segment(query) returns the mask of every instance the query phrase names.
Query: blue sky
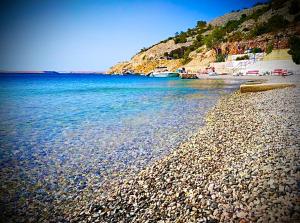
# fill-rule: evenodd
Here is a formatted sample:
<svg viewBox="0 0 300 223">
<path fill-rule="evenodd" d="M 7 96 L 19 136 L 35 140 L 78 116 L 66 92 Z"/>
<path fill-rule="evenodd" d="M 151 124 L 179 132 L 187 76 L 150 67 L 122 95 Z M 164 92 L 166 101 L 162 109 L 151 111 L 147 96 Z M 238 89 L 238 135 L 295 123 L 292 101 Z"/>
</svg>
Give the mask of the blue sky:
<svg viewBox="0 0 300 223">
<path fill-rule="evenodd" d="M 56 70 L 61 71 L 76 70 L 103 71 L 120 61 L 128 60 L 139 50 L 174 35 L 177 32 L 184 31 L 195 26 L 197 20 L 209 21 L 216 17 L 233 10 L 249 7 L 259 1 L 255 0 L 148 0 L 18 0 L 7 0 L 0 3 L 0 70 Z"/>
</svg>

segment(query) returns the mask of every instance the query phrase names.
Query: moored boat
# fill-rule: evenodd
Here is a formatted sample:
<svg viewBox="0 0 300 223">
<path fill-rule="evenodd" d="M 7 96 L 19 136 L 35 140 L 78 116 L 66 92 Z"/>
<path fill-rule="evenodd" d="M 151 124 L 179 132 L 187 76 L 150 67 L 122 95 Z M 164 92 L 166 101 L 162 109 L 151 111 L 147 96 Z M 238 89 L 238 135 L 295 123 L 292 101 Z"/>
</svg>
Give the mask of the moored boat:
<svg viewBox="0 0 300 223">
<path fill-rule="evenodd" d="M 177 72 L 172 72 L 168 71 L 167 67 L 157 67 L 151 74 L 150 72 L 150 77 L 178 77 L 179 75 L 179 73 Z"/>
</svg>

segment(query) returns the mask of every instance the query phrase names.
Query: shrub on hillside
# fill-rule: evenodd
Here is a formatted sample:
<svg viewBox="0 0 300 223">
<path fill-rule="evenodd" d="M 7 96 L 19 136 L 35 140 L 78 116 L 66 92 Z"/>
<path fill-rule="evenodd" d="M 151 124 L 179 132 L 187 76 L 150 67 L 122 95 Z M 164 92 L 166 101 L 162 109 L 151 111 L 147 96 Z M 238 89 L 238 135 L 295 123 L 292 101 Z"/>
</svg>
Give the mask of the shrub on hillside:
<svg viewBox="0 0 300 223">
<path fill-rule="evenodd" d="M 238 57 L 237 56 L 236 61 L 244 60 L 248 60 L 249 58 L 249 56 L 247 55 L 245 55 L 243 56 Z"/>
<path fill-rule="evenodd" d="M 295 36 L 294 36 L 289 39 L 289 43 L 290 51 L 289 49 L 288 53 L 293 56 L 292 57 L 293 61 L 297 64 L 300 64 L 300 38 Z"/>
<path fill-rule="evenodd" d="M 272 32 L 277 31 L 286 27 L 289 23 L 282 15 L 274 15 L 269 19 L 267 23 L 263 23 L 256 26 L 251 32 L 251 36 L 254 37 L 270 32 Z"/>
<path fill-rule="evenodd" d="M 208 36 L 204 36 L 203 41 L 207 48 L 210 49 L 213 47 L 213 40 L 212 35 L 206 35 Z"/>
<path fill-rule="evenodd" d="M 251 14 L 252 15 L 247 16 L 246 20 L 247 18 L 247 20 L 251 19 L 255 19 L 253 20 L 257 21 L 259 17 L 269 10 L 271 8 L 268 6 L 264 6 L 266 7 L 263 7 L 259 9 L 258 9 Z"/>
<path fill-rule="evenodd" d="M 179 43 L 183 43 L 187 42 L 187 37 L 185 33 L 180 33 L 182 34 L 177 35 L 174 39 L 175 44 Z"/>
<path fill-rule="evenodd" d="M 216 62 L 225 62 L 225 57 L 227 57 L 223 54 L 219 54 L 217 55 L 216 56 Z"/>
<path fill-rule="evenodd" d="M 203 41 L 203 36 L 200 34 L 199 33 L 196 37 L 196 41 L 201 42 Z"/>
<path fill-rule="evenodd" d="M 240 18 L 240 20 L 244 20 L 248 17 L 247 16 L 246 14 L 242 14 Z"/>
<path fill-rule="evenodd" d="M 267 27 L 267 23 L 263 23 L 261 24 L 260 24 L 254 27 L 255 28 L 251 31 L 250 36 L 254 37 L 259 36 L 268 32 L 269 30 L 268 25 Z"/>
<path fill-rule="evenodd" d="M 216 27 L 212 32 L 212 33 L 208 35 L 203 38 L 203 42 L 209 49 L 217 47 L 224 39 L 225 34 L 225 30 L 220 27 Z"/>
<path fill-rule="evenodd" d="M 139 53 L 141 53 L 146 51 L 150 48 L 143 47 L 140 51 Z"/>
<path fill-rule="evenodd" d="M 229 37 L 229 42 L 235 42 L 240 41 L 244 39 L 244 34 L 242 32 L 238 31 L 239 32 L 235 32 L 230 36 Z"/>
<path fill-rule="evenodd" d="M 240 25 L 240 21 L 238 20 L 231 20 L 229 21 L 228 21 L 224 27 L 224 28 L 228 34 L 229 33 L 230 33 L 235 30 L 238 29 L 239 25 Z"/>
<path fill-rule="evenodd" d="M 256 47 L 252 49 L 252 53 L 259 53 L 263 52 L 261 48 L 258 48 Z"/>
<path fill-rule="evenodd" d="M 222 42 L 223 38 L 224 38 L 225 34 L 224 30 L 220 28 L 215 28 L 212 33 L 212 35 L 211 33 L 213 39 L 215 43 L 219 43 Z"/>
<path fill-rule="evenodd" d="M 268 26 L 270 31 L 275 31 L 279 29 L 285 28 L 289 23 L 282 15 L 275 15 L 271 17 L 268 21 L 267 26 Z"/>
<path fill-rule="evenodd" d="M 174 50 L 173 50 L 170 52 L 169 52 L 168 56 L 172 57 L 173 59 L 177 59 L 182 58 L 186 49 L 186 47 L 180 47 L 182 48 L 178 48 Z"/>
<path fill-rule="evenodd" d="M 202 29 L 206 27 L 206 21 L 197 21 L 197 26 L 195 26 L 199 29 Z"/>
</svg>

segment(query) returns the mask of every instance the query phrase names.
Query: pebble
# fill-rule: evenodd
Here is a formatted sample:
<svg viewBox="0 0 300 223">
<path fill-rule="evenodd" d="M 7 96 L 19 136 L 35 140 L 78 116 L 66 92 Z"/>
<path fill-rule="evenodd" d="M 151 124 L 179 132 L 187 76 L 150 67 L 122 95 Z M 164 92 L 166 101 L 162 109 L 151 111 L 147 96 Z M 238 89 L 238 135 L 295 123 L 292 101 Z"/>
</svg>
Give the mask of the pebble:
<svg viewBox="0 0 300 223">
<path fill-rule="evenodd" d="M 172 153 L 148 167 L 139 174 L 113 186 L 107 191 L 116 199 L 110 200 L 105 196 L 91 202 L 100 204 L 108 208 L 106 212 L 119 210 L 118 214 L 102 215 L 97 218 L 101 222 L 146 222 L 150 218 L 157 222 L 172 215 L 172 222 L 282 222 L 289 222 L 295 219 L 300 219 L 298 194 L 297 189 L 297 183 L 300 179 L 295 170 L 299 165 L 299 113 L 300 96 L 298 88 L 244 94 L 236 93 L 224 97 L 207 116 L 207 125 Z M 76 222 L 88 219 L 75 214 L 67 219 Z M 129 198 L 133 193 L 136 197 L 134 206 L 129 203 Z M 124 215 L 131 210 L 135 210 L 132 216 Z M 151 193 L 151 196 L 142 196 L 146 193 Z M 121 190 L 121 194 L 115 192 Z"/>
</svg>

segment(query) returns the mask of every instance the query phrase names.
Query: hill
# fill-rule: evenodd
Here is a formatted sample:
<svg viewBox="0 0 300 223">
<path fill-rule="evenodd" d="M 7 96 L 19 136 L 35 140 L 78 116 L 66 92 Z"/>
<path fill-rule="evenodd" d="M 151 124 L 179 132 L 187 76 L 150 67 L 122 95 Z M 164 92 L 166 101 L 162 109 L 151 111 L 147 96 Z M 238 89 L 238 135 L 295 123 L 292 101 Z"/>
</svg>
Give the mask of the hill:
<svg viewBox="0 0 300 223">
<path fill-rule="evenodd" d="M 196 26 L 184 32 L 176 33 L 175 36 L 169 38 L 142 50 L 132 57 L 130 61 L 121 62 L 110 68 L 107 73 L 122 73 L 129 70 L 138 73 L 148 73 L 158 66 L 166 66 L 173 71 L 183 66 L 189 71 L 194 72 L 204 68 L 213 62 L 223 62 L 228 55 L 241 53 L 248 49 L 252 49 L 265 52 L 274 48 L 283 49 L 289 48 L 289 39 L 293 36 L 300 36 L 300 0 L 273 0 L 265 4 L 257 4 L 251 8 L 231 12 L 215 19 L 209 22 L 203 21 L 198 21 Z"/>
</svg>

